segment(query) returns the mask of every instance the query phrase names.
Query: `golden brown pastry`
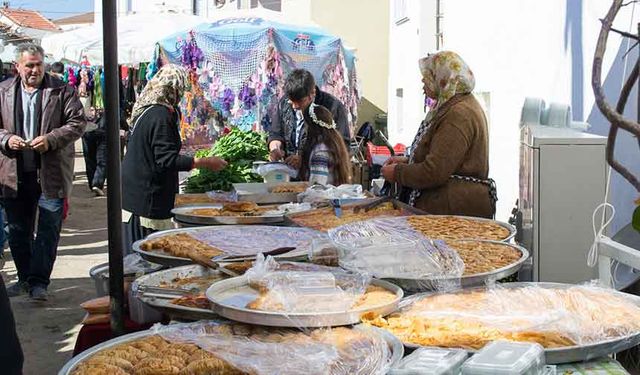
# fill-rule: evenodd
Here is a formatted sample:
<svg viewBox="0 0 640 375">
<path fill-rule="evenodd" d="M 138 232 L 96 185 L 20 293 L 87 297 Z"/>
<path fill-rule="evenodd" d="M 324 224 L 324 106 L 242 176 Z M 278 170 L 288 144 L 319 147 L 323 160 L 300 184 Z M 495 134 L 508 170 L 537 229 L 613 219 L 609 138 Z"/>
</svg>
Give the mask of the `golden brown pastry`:
<svg viewBox="0 0 640 375">
<path fill-rule="evenodd" d="M 327 231 L 342 225 L 374 218 L 406 216 L 406 214 L 400 209 L 395 209 L 392 203 L 384 203 L 366 212 L 362 210 L 357 213 L 350 206 L 343 207 L 341 218 L 336 216 L 332 208 L 325 208 L 292 215 L 290 219 L 298 225 L 321 231 Z"/>
<path fill-rule="evenodd" d="M 184 233 L 178 233 L 144 241 L 141 245 L 141 249 L 147 251 L 156 251 L 160 250 L 176 257 L 189 258 L 189 254 L 192 252 L 196 252 L 210 258 L 224 253 L 223 251 L 194 238 L 194 237 Z"/>
<path fill-rule="evenodd" d="M 212 374 L 221 375 L 246 375 L 246 373 L 239 370 L 220 359 L 213 357 L 215 358 L 205 359 L 191 363 L 180 372 L 180 375 L 208 375 Z"/>
<path fill-rule="evenodd" d="M 73 371 L 72 375 L 128 375 L 129 373 L 121 368 L 113 365 L 107 364 L 97 364 L 81 364 L 77 369 Z"/>
<path fill-rule="evenodd" d="M 132 371 L 133 367 L 132 363 L 124 359 L 116 357 L 111 357 L 103 355 L 96 355 L 89 358 L 85 363 L 87 365 L 110 365 L 118 367 L 126 371 Z"/>
<path fill-rule="evenodd" d="M 427 216 L 411 216 L 407 218 L 407 222 L 416 230 L 420 232 L 430 239 L 476 239 L 502 241 L 510 236 L 509 230 L 495 222 L 451 216 Z"/>
</svg>

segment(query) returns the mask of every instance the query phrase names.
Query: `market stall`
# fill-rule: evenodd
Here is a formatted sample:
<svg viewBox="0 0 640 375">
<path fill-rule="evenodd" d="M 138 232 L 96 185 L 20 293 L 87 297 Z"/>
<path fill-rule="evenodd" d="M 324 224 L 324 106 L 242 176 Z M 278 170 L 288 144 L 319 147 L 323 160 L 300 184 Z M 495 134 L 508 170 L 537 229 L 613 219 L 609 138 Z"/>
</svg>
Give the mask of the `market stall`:
<svg viewBox="0 0 640 375">
<path fill-rule="evenodd" d="M 293 25 L 274 20 L 268 14 L 255 16 L 248 13 L 246 17 L 220 19 L 190 27 L 161 40 L 154 59 L 157 68 L 166 63 L 181 64 L 191 71 L 192 89 L 186 96 L 183 106 L 182 134 L 187 147 L 213 143 L 216 133 L 215 125 L 219 129 L 229 124 L 244 130 L 265 130 L 269 128 L 271 115 L 277 102 L 281 97 L 284 77 L 293 69 L 304 68 L 312 72 L 320 89 L 337 97 L 348 108 L 350 122 L 355 124 L 359 99 L 354 53 L 345 46 L 340 38 L 312 25 Z"/>
</svg>

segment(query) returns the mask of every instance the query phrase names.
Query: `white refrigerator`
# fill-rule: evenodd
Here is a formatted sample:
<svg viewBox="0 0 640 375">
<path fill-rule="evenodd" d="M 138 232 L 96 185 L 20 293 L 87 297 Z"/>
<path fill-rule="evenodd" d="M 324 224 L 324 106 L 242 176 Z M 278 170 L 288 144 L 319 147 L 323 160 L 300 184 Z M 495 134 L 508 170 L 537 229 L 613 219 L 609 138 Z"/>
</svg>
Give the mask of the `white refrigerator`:
<svg viewBox="0 0 640 375">
<path fill-rule="evenodd" d="M 592 217 L 593 211 L 604 199 L 606 182 L 605 137 L 590 134 L 571 129 L 537 125 L 524 125 L 521 129 L 520 164 L 520 186 L 518 206 L 515 212 L 515 223 L 518 229 L 517 241 L 530 252 L 532 259 L 519 274 L 520 281 L 560 282 L 573 283 L 595 279 L 597 275 L 597 268 L 588 268 L 587 263 L 587 254 L 593 240 Z"/>
</svg>

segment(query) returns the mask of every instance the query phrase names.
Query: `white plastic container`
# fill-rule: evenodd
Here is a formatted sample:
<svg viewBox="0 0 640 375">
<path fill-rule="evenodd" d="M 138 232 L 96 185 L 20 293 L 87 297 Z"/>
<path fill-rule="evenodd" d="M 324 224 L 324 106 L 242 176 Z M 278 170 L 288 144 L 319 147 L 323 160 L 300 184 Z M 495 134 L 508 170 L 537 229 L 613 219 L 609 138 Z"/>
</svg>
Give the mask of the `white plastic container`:
<svg viewBox="0 0 640 375">
<path fill-rule="evenodd" d="M 468 356 L 466 350 L 456 349 L 449 349 L 424 347 L 417 349 L 412 353 L 406 357 L 394 368 L 389 371 L 388 375 L 456 375 L 460 374 L 460 370 L 462 365 Z"/>
<path fill-rule="evenodd" d="M 488 344 L 469 360 L 462 365 L 462 375 L 540 375 L 544 373 L 545 365 L 544 349 L 541 345 L 534 343 L 524 343 L 505 341 L 495 341 Z"/>
</svg>

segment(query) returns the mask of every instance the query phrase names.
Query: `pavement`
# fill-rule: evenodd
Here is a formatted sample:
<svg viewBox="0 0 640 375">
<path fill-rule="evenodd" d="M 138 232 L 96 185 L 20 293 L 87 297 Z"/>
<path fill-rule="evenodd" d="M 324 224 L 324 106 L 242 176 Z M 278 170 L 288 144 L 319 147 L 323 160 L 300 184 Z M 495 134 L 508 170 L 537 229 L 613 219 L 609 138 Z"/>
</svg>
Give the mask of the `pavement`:
<svg viewBox="0 0 640 375">
<path fill-rule="evenodd" d="M 70 201 L 69 215 L 63 224 L 56 262 L 53 271 L 49 288 L 49 299 L 45 302 L 35 302 L 24 296 L 10 298 L 25 359 L 23 374 L 28 375 L 55 374 L 70 359 L 81 322 L 85 314 L 79 304 L 96 296 L 93 282 L 89 275 L 90 268 L 107 261 L 107 218 L 106 197 L 96 197 L 88 188 L 81 148 L 81 143 L 76 143 L 74 187 Z M 16 280 L 16 269 L 7 248 L 5 254 L 6 263 L 0 274 L 8 285 Z"/>
</svg>

